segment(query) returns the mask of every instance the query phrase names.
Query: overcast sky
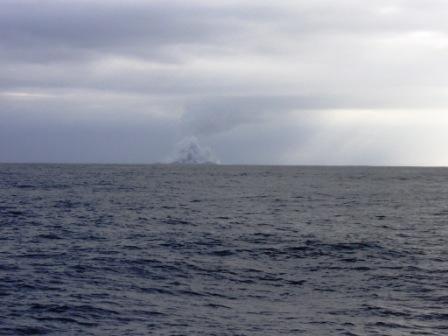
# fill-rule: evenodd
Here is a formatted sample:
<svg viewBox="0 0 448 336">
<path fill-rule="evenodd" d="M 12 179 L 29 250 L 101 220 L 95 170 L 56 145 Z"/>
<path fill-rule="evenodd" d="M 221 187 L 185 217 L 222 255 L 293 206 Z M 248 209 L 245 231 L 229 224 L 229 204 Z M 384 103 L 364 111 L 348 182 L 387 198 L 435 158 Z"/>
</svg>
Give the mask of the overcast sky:
<svg viewBox="0 0 448 336">
<path fill-rule="evenodd" d="M 85 162 L 150 163 L 168 160 L 183 139 L 194 137 L 224 163 L 288 164 L 448 165 L 448 19 L 448 2 L 444 0 L 216 0 L 210 1 L 188 0 L 171 1 L 117 0 L 0 0 L 0 162 Z"/>
</svg>

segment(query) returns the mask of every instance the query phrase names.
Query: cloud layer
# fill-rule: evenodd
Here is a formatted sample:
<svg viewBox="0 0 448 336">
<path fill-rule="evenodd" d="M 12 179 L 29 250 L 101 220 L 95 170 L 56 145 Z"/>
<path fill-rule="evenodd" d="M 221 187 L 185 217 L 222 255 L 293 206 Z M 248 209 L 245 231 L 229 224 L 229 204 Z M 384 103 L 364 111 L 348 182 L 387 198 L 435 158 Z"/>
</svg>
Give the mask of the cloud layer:
<svg viewBox="0 0 448 336">
<path fill-rule="evenodd" d="M 448 121 L 443 112 L 448 105 L 447 84 L 448 24 L 444 18 L 448 5 L 444 0 L 392 0 L 384 1 L 350 0 L 218 1 L 68 0 L 3 0 L 0 8 L 0 161 L 99 162 L 161 162 L 181 139 L 193 136 L 212 147 L 223 163 L 324 164 L 402 164 L 447 165 L 448 159 L 442 150 L 448 139 L 444 134 Z"/>
</svg>

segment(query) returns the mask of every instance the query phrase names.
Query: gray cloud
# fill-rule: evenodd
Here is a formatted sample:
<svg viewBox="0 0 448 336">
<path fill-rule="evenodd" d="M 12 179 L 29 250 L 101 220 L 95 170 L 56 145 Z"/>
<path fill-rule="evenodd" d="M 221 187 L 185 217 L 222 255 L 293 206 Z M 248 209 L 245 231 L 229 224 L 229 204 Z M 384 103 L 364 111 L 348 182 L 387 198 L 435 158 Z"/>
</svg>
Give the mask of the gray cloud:
<svg viewBox="0 0 448 336">
<path fill-rule="evenodd" d="M 441 126 L 446 122 L 440 113 L 448 104 L 447 87 L 448 25 L 444 17 L 448 4 L 440 0 L 379 0 L 256 1 L 245 0 L 204 2 L 197 0 L 172 1 L 64 0 L 3 0 L 0 6 L 0 124 L 2 131 L 1 161 L 68 161 L 91 161 L 99 152 L 98 161 L 158 162 L 184 137 L 197 136 L 202 143 L 213 145 L 223 162 L 270 163 L 413 163 L 402 152 L 409 146 L 419 147 L 421 143 L 411 135 L 428 130 L 426 146 L 445 140 Z M 421 149 L 414 162 L 445 162 L 440 152 Z M 74 144 L 88 138 L 94 145 L 83 151 Z M 374 134 L 362 139 L 371 128 L 375 129 Z M 391 119 L 390 115 L 400 116 L 401 122 Z M 100 140 L 107 134 L 108 142 Z M 65 150 L 55 150 L 56 144 Z"/>
<path fill-rule="evenodd" d="M 229 40 L 229 36 L 243 34 L 247 23 L 259 16 L 266 17 L 269 9 L 234 6 L 230 8 L 210 5 L 198 2 L 130 1 L 125 3 L 113 0 L 107 1 L 58 1 L 44 0 L 40 1 L 24 0 L 13 1 L 7 0 L 2 3 L 0 15 L 0 37 L 2 41 L 2 54 L 17 59 L 17 57 L 25 61 L 46 63 L 52 61 L 76 61 L 81 59 L 100 57 L 104 54 L 115 55 L 128 55 L 146 58 L 152 58 L 163 63 L 183 58 L 168 48 L 171 46 L 211 44 L 224 40 Z"/>
<path fill-rule="evenodd" d="M 316 110 L 328 108 L 335 105 L 335 102 L 325 97 L 277 96 L 259 95 L 261 96 L 240 96 L 210 97 L 192 102 L 186 106 L 186 110 L 182 117 L 182 121 L 187 131 L 200 135 L 208 135 L 217 134 L 231 130 L 236 127 L 248 124 L 258 124 L 275 120 L 279 114 L 285 115 L 291 111 L 304 110 Z"/>
<path fill-rule="evenodd" d="M 99 123 L 86 118 L 79 118 L 75 120 L 66 120 L 60 117 L 45 117 L 29 116 L 21 115 L 9 116 L 6 121 L 2 115 L 2 123 L 0 127 L 0 153 L 2 162 L 34 162 L 77 163 L 135 163 L 162 162 L 174 144 L 173 140 L 176 136 L 173 124 L 164 119 L 142 118 L 134 121 L 114 118 L 105 118 Z"/>
</svg>

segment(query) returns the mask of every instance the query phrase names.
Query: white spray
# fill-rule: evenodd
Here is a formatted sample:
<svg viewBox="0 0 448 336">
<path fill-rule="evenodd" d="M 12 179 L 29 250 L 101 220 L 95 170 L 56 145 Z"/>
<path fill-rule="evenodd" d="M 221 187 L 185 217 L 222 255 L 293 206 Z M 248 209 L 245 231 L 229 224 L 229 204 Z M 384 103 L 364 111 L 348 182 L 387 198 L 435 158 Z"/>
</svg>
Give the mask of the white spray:
<svg viewBox="0 0 448 336">
<path fill-rule="evenodd" d="M 171 163 L 180 164 L 218 164 L 219 160 L 214 156 L 209 148 L 201 146 L 197 138 L 192 136 L 185 139 L 180 142 L 177 147 L 177 152 L 174 159 Z"/>
</svg>

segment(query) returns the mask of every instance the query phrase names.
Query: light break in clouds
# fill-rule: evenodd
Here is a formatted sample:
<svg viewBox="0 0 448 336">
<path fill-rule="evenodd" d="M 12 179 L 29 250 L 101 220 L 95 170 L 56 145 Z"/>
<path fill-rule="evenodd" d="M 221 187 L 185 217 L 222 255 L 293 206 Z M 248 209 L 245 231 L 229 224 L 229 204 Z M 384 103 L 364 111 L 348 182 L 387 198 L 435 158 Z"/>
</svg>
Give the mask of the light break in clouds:
<svg viewBox="0 0 448 336">
<path fill-rule="evenodd" d="M 346 0 L 208 1 L 190 0 L 174 1 L 128 0 L 1 0 L 0 8 L 0 162 L 101 162 L 146 163 L 166 161 L 184 139 L 194 138 L 207 148 L 211 148 L 222 163 L 316 164 L 448 165 L 447 147 L 448 143 L 448 66 L 448 2 L 443 0 Z"/>
</svg>

